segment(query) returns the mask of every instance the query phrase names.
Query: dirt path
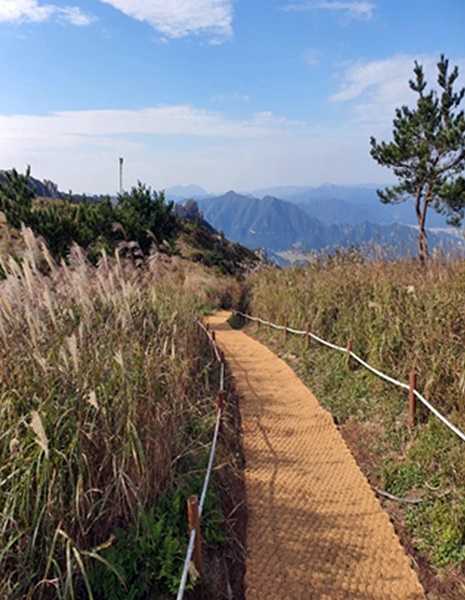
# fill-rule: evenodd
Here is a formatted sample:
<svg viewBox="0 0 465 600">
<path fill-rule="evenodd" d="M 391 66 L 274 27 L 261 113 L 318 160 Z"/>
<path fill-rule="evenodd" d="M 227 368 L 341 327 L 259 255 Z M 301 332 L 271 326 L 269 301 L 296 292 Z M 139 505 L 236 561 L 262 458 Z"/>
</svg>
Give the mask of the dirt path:
<svg viewBox="0 0 465 600">
<path fill-rule="evenodd" d="M 347 448 L 332 419 L 288 366 L 265 347 L 242 332 L 230 329 L 226 322 L 229 313 L 223 312 L 209 318 L 240 394 L 246 468 L 245 477 L 249 516 L 247 533 L 246 596 L 248 600 L 274 599 L 307 600 L 417 600 L 426 598 L 424 592 L 397 537 L 389 520 Z"/>
</svg>

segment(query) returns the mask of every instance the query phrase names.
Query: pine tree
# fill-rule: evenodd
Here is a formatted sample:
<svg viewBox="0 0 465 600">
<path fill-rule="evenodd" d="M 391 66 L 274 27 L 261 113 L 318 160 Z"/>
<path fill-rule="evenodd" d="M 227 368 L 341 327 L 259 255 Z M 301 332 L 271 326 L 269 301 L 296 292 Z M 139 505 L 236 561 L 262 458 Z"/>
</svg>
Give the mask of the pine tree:
<svg viewBox="0 0 465 600">
<path fill-rule="evenodd" d="M 31 222 L 32 207 L 35 196 L 35 192 L 30 184 L 30 167 L 28 166 L 25 174 L 20 174 L 14 168 L 10 171 L 3 172 L 0 181 L 0 210 L 4 213 L 7 224 L 11 227 L 18 229 L 23 225 L 30 226 Z"/>
<path fill-rule="evenodd" d="M 371 136 L 371 155 L 379 163 L 392 169 L 400 183 L 384 190 L 377 190 L 382 203 L 399 203 L 413 197 L 419 230 L 418 237 L 418 258 L 423 262 L 429 258 L 428 242 L 426 231 L 426 217 L 430 207 L 440 214 L 446 215 L 448 224 L 459 226 L 464 216 L 465 198 L 465 178 L 461 175 L 465 168 L 465 114 L 459 108 L 465 93 L 465 88 L 454 92 L 454 85 L 459 74 L 457 65 L 449 72 L 449 61 L 442 55 L 437 66 L 439 91 L 433 90 L 426 92 L 427 85 L 422 66 L 415 61 L 414 74 L 416 79 L 408 81 L 410 88 L 418 94 L 416 108 L 412 109 L 406 106 L 396 109 L 396 117 L 393 121 L 393 142 L 378 142 Z"/>
<path fill-rule="evenodd" d="M 126 192 L 120 195 L 118 199 L 118 206 L 116 211 L 116 218 L 123 228 L 126 241 L 134 241 L 138 243 L 143 253 L 148 254 L 153 243 L 160 244 L 164 241 L 171 242 L 177 230 L 177 221 L 173 211 L 173 202 L 165 202 L 164 192 L 158 193 L 139 181 L 137 186 L 132 188 L 130 193 Z"/>
</svg>

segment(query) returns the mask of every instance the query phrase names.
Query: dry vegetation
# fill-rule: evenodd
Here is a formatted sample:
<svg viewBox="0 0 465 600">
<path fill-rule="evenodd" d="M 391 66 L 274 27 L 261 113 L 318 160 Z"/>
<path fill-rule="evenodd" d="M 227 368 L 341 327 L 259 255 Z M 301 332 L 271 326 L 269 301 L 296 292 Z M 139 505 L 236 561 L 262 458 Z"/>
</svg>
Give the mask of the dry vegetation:
<svg viewBox="0 0 465 600">
<path fill-rule="evenodd" d="M 181 572 L 186 539 L 185 500 L 190 485 L 201 477 L 212 432 L 217 381 L 206 342 L 194 320 L 207 304 L 216 305 L 227 284 L 178 258 L 153 254 L 142 268 L 103 254 L 98 267 L 91 266 L 79 248 L 73 247 L 68 264 L 56 265 L 45 248 L 28 230 L 23 231 L 26 249 L 20 259 L 10 257 L 0 260 L 4 277 L 0 287 L 0 598 L 109 598 L 160 598 L 174 589 Z M 206 528 L 213 542 L 222 540 L 214 492 L 207 502 Z M 124 557 L 133 562 L 147 561 L 132 572 Z"/>
<path fill-rule="evenodd" d="M 253 314 L 281 325 L 288 321 L 291 327 L 303 330 L 310 321 L 313 333 L 343 347 L 351 337 L 354 351 L 373 366 L 407 383 L 412 367 L 418 372 L 417 388 L 453 423 L 465 431 L 465 266 L 464 260 L 450 258 L 436 261 L 421 269 L 414 260 L 395 262 L 364 259 L 356 253 L 350 252 L 330 257 L 322 257 L 306 269 L 271 270 L 251 280 L 243 308 Z M 319 399 L 330 410 L 373 485 L 399 497 L 422 500 L 416 505 L 388 503 L 399 532 L 420 566 L 423 582 L 433 598 L 463 598 L 465 593 L 465 490 L 464 443 L 421 406 L 418 413 L 417 424 L 413 431 L 407 430 L 407 393 L 380 380 L 361 367 L 355 367 L 351 373 L 346 373 L 344 356 L 314 343 L 306 353 L 303 338 L 293 337 L 285 344 L 278 332 L 269 334 L 263 326 L 257 333 L 282 354 L 306 380 Z"/>
</svg>

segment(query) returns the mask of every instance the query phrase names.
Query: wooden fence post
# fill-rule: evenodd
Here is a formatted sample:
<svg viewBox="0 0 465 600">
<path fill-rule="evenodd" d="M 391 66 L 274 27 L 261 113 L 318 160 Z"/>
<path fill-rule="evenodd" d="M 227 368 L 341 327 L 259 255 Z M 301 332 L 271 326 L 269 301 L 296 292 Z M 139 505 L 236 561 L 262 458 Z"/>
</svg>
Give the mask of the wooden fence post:
<svg viewBox="0 0 465 600">
<path fill-rule="evenodd" d="M 272 332 L 271 331 L 270 321 L 267 321 L 267 332 L 268 334 Z"/>
<path fill-rule="evenodd" d="M 311 338 L 310 334 L 311 332 L 311 325 L 309 321 L 306 325 L 306 349 L 308 350 L 310 346 L 310 342 Z"/>
<path fill-rule="evenodd" d="M 409 378 L 409 413 L 408 424 L 409 428 L 413 427 L 415 422 L 416 400 L 415 396 L 414 391 L 416 387 L 417 374 L 416 374 L 415 370 L 411 370 Z"/>
<path fill-rule="evenodd" d="M 347 350 L 346 367 L 348 371 L 350 371 L 351 365 L 351 354 L 350 354 L 352 350 L 352 340 L 350 337 L 347 342 Z"/>
<path fill-rule="evenodd" d="M 284 339 L 286 343 L 288 339 L 288 326 L 289 324 L 287 320 L 285 321 L 284 330 Z"/>
<path fill-rule="evenodd" d="M 202 564 L 201 541 L 200 524 L 198 500 L 198 495 L 191 495 L 188 499 L 188 511 L 189 535 L 194 528 L 196 532 L 196 534 L 193 555 L 193 561 L 196 569 L 200 577 L 202 577 L 203 566 Z"/>
</svg>

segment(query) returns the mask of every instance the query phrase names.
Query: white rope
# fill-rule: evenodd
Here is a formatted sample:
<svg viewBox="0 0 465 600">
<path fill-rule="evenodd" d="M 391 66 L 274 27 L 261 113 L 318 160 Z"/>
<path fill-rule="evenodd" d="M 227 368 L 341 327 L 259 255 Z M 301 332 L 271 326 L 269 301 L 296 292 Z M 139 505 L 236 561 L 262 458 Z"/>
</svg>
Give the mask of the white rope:
<svg viewBox="0 0 465 600">
<path fill-rule="evenodd" d="M 354 353 L 350 352 L 351 357 L 352 357 L 362 365 L 376 375 L 385 380 L 404 389 L 409 390 L 410 386 L 395 379 L 387 375 L 373 367 L 367 363 Z"/>
<path fill-rule="evenodd" d="M 289 332 L 298 335 L 306 335 L 307 332 L 302 330 L 296 330 L 288 327 L 287 330 Z"/>
<path fill-rule="evenodd" d="M 456 427 L 451 423 L 440 413 L 416 390 L 414 390 L 414 395 L 432 412 L 436 415 L 438 419 L 439 419 L 461 439 L 465 442 L 465 434 Z"/>
<path fill-rule="evenodd" d="M 206 472 L 199 503 L 199 520 L 202 514 L 212 470 L 216 448 L 218 440 L 221 418 L 223 410 L 219 407 L 217 414 L 214 433 Z M 176 600 L 182 600 L 184 595 L 191 561 L 194 548 L 196 533 L 195 528 L 191 532 L 180 584 Z M 200 321 L 197 321 L 198 324 L 208 336 L 213 346 L 218 362 L 220 362 L 220 391 L 224 391 L 225 365 L 221 358 L 217 345 L 209 331 Z"/>
<path fill-rule="evenodd" d="M 196 535 L 196 530 L 192 529 L 190 536 L 190 539 L 187 552 L 183 570 L 180 584 L 177 595 L 176 600 L 182 600 L 184 595 L 188 575 L 189 571 L 189 567 L 192 559 Z"/>
<path fill-rule="evenodd" d="M 223 361 L 221 362 L 220 373 L 220 391 L 224 391 L 225 372 L 225 365 Z"/>
<path fill-rule="evenodd" d="M 202 322 L 197 320 L 197 324 L 201 327 L 208 337 L 213 348 L 217 361 L 221 363 L 222 361 L 220 353 L 217 345 L 210 331 L 206 328 Z"/>
<path fill-rule="evenodd" d="M 202 491 L 199 504 L 199 517 L 201 517 L 204 504 L 207 492 L 209 482 L 212 470 L 215 452 L 217 444 L 222 412 L 222 408 L 218 409 L 216 423 L 215 428 L 209 460 L 206 474 Z"/>
<path fill-rule="evenodd" d="M 436 417 L 461 439 L 465 442 L 465 434 L 450 422 L 414 388 L 413 393 Z M 410 386 L 389 376 L 370 365 L 350 350 L 350 356 L 367 369 L 384 380 L 404 389 L 409 390 Z M 298 335 L 308 335 L 307 331 L 293 329 L 288 327 L 276 325 L 270 322 L 255 318 L 238 311 L 234 312 L 249 320 L 255 321 L 259 320 L 263 324 L 275 329 L 282 330 L 287 329 L 288 332 Z M 347 348 L 335 345 L 309 332 L 310 337 L 321 344 L 335 350 L 342 352 L 347 353 Z"/>
<path fill-rule="evenodd" d="M 347 349 L 343 347 L 338 346 L 327 341 L 321 338 L 320 338 L 312 333 L 310 333 L 311 338 L 323 345 L 335 350 L 342 352 L 347 352 Z"/>
</svg>

